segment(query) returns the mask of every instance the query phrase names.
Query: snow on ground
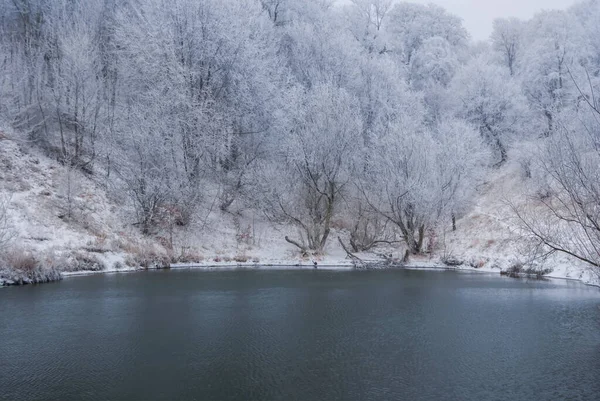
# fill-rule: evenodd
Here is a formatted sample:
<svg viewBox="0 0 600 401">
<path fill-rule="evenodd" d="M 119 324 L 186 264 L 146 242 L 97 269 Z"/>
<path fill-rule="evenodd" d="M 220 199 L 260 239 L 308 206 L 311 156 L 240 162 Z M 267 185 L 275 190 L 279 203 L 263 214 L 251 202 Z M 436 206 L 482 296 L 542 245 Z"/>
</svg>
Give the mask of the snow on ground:
<svg viewBox="0 0 600 401">
<path fill-rule="evenodd" d="M 481 271 L 497 272 L 507 269 L 513 265 L 527 262 L 529 253 L 527 239 L 523 236 L 518 222 L 511 211 L 510 204 L 520 207 L 532 207 L 530 203 L 525 204 L 525 195 L 531 192 L 527 180 L 523 178 L 520 163 L 512 161 L 491 175 L 487 182 L 481 188 L 472 211 L 458 221 L 456 232 L 448 231 L 440 240 L 439 257 L 448 256 L 464 262 L 466 266 L 460 267 L 471 267 Z M 540 262 L 540 267 L 549 268 L 553 270 L 548 277 L 576 279 L 588 284 L 600 285 L 600 280 L 587 265 L 564 254 L 555 254 Z"/>
<path fill-rule="evenodd" d="M 10 197 L 9 216 L 14 238 L 12 246 L 36 255 L 50 255 L 61 258 L 57 267 L 65 276 L 93 272 L 125 272 L 137 270 L 142 263 L 151 268 L 156 265 L 143 260 L 146 254 L 165 256 L 168 252 L 162 245 L 164 237 L 147 238 L 142 236 L 127 217 L 122 204 L 112 200 L 97 177 L 87 177 L 78 172 L 68 171 L 66 167 L 12 138 L 16 138 L 10 130 L 3 130 L 0 141 L 0 197 Z M 186 263 L 174 263 L 171 267 L 212 269 L 247 267 L 280 268 L 285 267 L 314 268 L 314 262 L 321 269 L 351 269 L 353 265 L 337 241 L 338 236 L 346 238 L 345 233 L 332 231 L 324 257 L 302 258 L 295 247 L 284 240 L 285 235 L 295 236 L 295 228 L 271 224 L 258 212 L 247 211 L 237 214 L 212 210 L 207 207 L 196 225 L 173 232 L 173 256 Z M 514 194 L 526 192 L 518 163 L 514 162 L 495 172 L 483 186 L 471 212 L 457 221 L 457 231 L 437 234 L 435 251 L 430 255 L 411 258 L 408 268 L 446 267 L 441 261 L 447 257 L 464 263 L 456 268 L 498 273 L 523 260 L 524 242 L 506 204 L 507 199 L 519 203 Z M 600 284 L 598 278 L 585 266 L 564 256 L 555 255 L 545 263 L 554 269 L 550 277 L 575 279 L 592 284 Z M 402 249 L 382 249 L 376 251 L 399 259 L 404 253 Z M 69 192 L 72 196 L 73 218 L 64 217 Z M 379 259 L 375 254 L 359 255 L 366 260 Z"/>
</svg>

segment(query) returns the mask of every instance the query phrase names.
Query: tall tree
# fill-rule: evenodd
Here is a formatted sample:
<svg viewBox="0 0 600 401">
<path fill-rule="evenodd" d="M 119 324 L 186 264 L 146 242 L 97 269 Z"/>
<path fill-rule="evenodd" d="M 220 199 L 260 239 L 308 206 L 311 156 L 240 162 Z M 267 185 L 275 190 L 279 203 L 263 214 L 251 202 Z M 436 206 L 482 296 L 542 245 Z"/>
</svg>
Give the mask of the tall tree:
<svg viewBox="0 0 600 401">
<path fill-rule="evenodd" d="M 520 20 L 516 18 L 500 18 L 493 21 L 493 30 L 491 38 L 493 49 L 501 56 L 503 63 L 509 69 L 511 77 L 514 76 L 518 67 L 523 50 L 524 30 L 524 23 Z"/>
<path fill-rule="evenodd" d="M 466 120 L 478 128 L 482 136 L 495 151 L 497 166 L 507 161 L 508 153 L 507 145 L 516 134 L 520 132 L 523 123 L 526 119 L 527 110 L 526 103 L 518 85 L 511 79 L 507 71 L 489 61 L 486 56 L 482 56 L 474 59 L 458 73 L 452 84 L 452 88 L 457 104 L 457 116 Z"/>
</svg>

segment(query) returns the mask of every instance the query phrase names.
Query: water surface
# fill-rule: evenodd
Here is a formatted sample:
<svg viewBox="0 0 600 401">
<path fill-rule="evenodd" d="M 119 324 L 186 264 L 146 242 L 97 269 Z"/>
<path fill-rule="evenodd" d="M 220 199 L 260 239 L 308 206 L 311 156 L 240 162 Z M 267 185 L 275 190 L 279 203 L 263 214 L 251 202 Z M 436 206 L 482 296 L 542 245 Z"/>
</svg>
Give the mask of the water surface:
<svg viewBox="0 0 600 401">
<path fill-rule="evenodd" d="M 231 271 L 209 272 L 182 270 L 69 278 L 59 283 L 0 290 L 0 400 L 60 399 L 111 400 L 259 400 L 589 400 L 600 399 L 600 290 L 567 281 L 516 280 L 489 275 L 450 272 L 408 271 L 334 272 L 322 271 Z"/>
</svg>

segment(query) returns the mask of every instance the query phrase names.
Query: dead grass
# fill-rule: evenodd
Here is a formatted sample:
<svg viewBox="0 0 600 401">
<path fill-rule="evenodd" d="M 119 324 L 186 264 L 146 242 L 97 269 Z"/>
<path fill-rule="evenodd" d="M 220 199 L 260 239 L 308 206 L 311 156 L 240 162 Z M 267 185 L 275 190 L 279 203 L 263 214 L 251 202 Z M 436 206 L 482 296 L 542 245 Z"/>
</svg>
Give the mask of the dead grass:
<svg viewBox="0 0 600 401">
<path fill-rule="evenodd" d="M 6 255 L 6 263 L 10 268 L 26 272 L 30 272 L 34 270 L 38 265 L 38 260 L 34 257 L 32 252 L 23 248 L 18 247 L 14 247 L 9 250 Z"/>
<path fill-rule="evenodd" d="M 133 255 L 129 254 L 125 257 L 124 261 L 125 265 L 129 267 L 138 267 L 137 261 L 135 257 Z"/>
<path fill-rule="evenodd" d="M 484 267 L 488 261 L 484 258 L 473 258 L 475 259 L 471 259 L 468 263 L 468 265 L 476 269 L 479 269 Z"/>
<path fill-rule="evenodd" d="M 6 252 L 0 260 L 0 283 L 4 283 L 10 285 L 17 285 L 41 283 L 60 280 L 62 278 L 57 267 L 59 263 L 52 253 L 43 254 L 41 258 L 36 258 L 31 250 L 20 247 L 13 247 Z"/>
<path fill-rule="evenodd" d="M 234 260 L 238 263 L 245 263 L 247 262 L 249 258 L 245 255 L 238 255 L 234 257 Z"/>
<path fill-rule="evenodd" d="M 133 255 L 138 266 L 146 269 L 153 268 L 160 269 L 169 268 L 171 264 L 171 259 L 166 252 L 160 252 L 153 247 L 148 247 L 150 248 L 139 250 L 141 251 Z"/>
<path fill-rule="evenodd" d="M 95 236 L 94 240 L 88 241 L 84 249 L 88 252 L 97 253 L 106 253 L 110 251 L 110 246 L 108 246 L 108 242 L 105 234 Z"/>
<path fill-rule="evenodd" d="M 106 269 L 106 267 L 102 261 L 98 257 L 92 253 L 83 251 L 79 251 L 74 253 L 72 258 L 71 271 L 101 271 Z"/>
<path fill-rule="evenodd" d="M 189 248 L 182 248 L 181 253 L 177 257 L 173 258 L 175 262 L 182 263 L 199 263 L 204 261 L 204 257 L 197 249 Z"/>
</svg>

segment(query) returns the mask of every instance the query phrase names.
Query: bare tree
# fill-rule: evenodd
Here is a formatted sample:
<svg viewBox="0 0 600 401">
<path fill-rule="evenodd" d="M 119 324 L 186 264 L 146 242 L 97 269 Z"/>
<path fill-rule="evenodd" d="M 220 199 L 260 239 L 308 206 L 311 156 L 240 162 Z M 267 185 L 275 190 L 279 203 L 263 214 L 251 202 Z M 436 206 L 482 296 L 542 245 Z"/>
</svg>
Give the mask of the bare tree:
<svg viewBox="0 0 600 401">
<path fill-rule="evenodd" d="M 587 105 L 581 112 L 563 113 L 563 117 L 553 136 L 547 139 L 538 159 L 538 163 L 546 188 L 545 195 L 530 197 L 528 202 L 521 206 L 512 204 L 512 209 L 521 225 L 526 236 L 532 240 L 536 248 L 544 250 L 544 254 L 563 253 L 592 265 L 600 272 L 600 171 L 598 167 L 600 160 L 600 110 L 591 84 L 589 93 L 584 93 L 574 78 L 572 79 Z"/>
<path fill-rule="evenodd" d="M 349 242 L 353 252 L 364 252 L 369 251 L 378 246 L 383 244 L 388 245 L 392 245 L 398 243 L 394 230 L 390 226 L 389 221 L 374 211 L 365 203 L 363 205 L 362 199 L 359 199 L 356 204 L 351 210 L 354 223 L 350 230 L 350 237 Z"/>
<path fill-rule="evenodd" d="M 80 189 L 80 182 L 74 167 L 70 159 L 65 159 L 65 166 L 59 178 L 58 193 L 58 205 L 60 212 L 59 217 L 68 220 L 74 219 L 78 210 L 78 205 L 76 197 Z"/>
<path fill-rule="evenodd" d="M 11 196 L 0 196 L 0 253 L 5 251 L 10 242 L 14 239 L 15 235 L 14 229 L 10 220 L 9 215 L 9 208 L 11 200 Z"/>
<path fill-rule="evenodd" d="M 314 88 L 300 98 L 299 108 L 291 122 L 291 132 L 280 145 L 281 158 L 276 160 L 277 165 L 269 170 L 268 179 L 272 181 L 271 191 L 273 195 L 268 206 L 268 211 L 274 219 L 292 224 L 300 230 L 301 238 L 297 240 L 286 237 L 289 242 L 305 251 L 323 252 L 331 230 L 331 223 L 343 194 L 351 178 L 350 174 L 354 148 L 360 140 L 360 126 L 358 104 L 348 93 L 330 84 L 325 84 Z"/>
<path fill-rule="evenodd" d="M 419 126 L 419 122 L 411 122 L 411 125 L 396 125 L 391 135 L 381 141 L 370 170 L 361 185 L 361 191 L 371 208 L 391 223 L 398 229 L 403 240 L 411 253 L 415 254 L 422 253 L 425 235 L 428 222 L 435 212 L 434 185 L 434 175 L 429 173 L 433 170 L 434 156 L 432 150 L 435 146 L 432 138 Z"/>
</svg>

